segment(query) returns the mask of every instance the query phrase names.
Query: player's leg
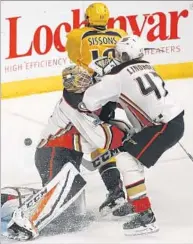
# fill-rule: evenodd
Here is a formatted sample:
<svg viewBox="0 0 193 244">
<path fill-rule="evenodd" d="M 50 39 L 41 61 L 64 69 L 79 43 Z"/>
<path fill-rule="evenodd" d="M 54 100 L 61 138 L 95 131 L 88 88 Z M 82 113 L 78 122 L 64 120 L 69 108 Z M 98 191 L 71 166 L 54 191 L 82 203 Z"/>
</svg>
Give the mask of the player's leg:
<svg viewBox="0 0 193 244">
<path fill-rule="evenodd" d="M 125 202 L 125 194 L 122 187 L 122 182 L 121 178 L 120 173 L 116 166 L 116 160 L 114 157 L 107 161 L 107 163 L 103 165 L 99 168 L 99 172 L 108 192 L 107 198 L 106 199 L 101 205 L 99 208 L 99 212 L 100 211 L 102 215 L 107 215 L 108 213 L 112 213 L 118 209 L 122 208 Z M 91 159 L 95 158 L 106 151 L 107 150 L 98 149 L 91 153 Z"/>
<path fill-rule="evenodd" d="M 134 135 L 132 138 L 135 143 L 124 143 L 124 150 L 126 151 L 137 159 L 145 166 L 149 168 L 154 165 L 164 152 L 169 149 L 177 143 L 182 137 L 184 133 L 184 121 L 183 117 L 184 113 L 182 113 L 176 117 L 172 120 L 166 124 L 159 125 L 145 128 L 140 132 Z"/>
<path fill-rule="evenodd" d="M 94 124 L 92 116 L 85 124 L 85 132 L 90 126 L 88 126 L 88 121 L 92 125 L 92 129 L 90 133 L 88 133 L 89 137 L 89 141 L 83 133 L 82 137 L 88 142 L 96 148 L 105 148 L 103 149 L 95 150 L 91 155 L 92 159 L 96 158 L 99 154 L 103 153 L 109 149 L 113 149 L 118 147 L 122 144 L 122 140 L 125 135 L 124 131 L 123 131 L 116 126 L 101 122 L 98 125 L 95 121 Z M 112 211 L 116 209 L 120 206 L 121 207 L 125 201 L 124 191 L 122 189 L 122 183 L 120 178 L 120 174 L 116 166 L 115 159 L 110 159 L 108 165 L 102 165 L 99 172 L 100 172 L 102 179 L 106 187 L 109 192 L 108 196 L 105 202 L 101 205 L 100 210 L 108 205 L 113 207 Z"/>
<path fill-rule="evenodd" d="M 127 153 L 125 152 L 120 154 L 116 157 L 117 159 L 117 166 L 121 173 L 123 177 L 123 182 L 126 189 L 127 198 L 128 204 L 130 211 L 130 213 L 128 213 L 129 221 L 124 224 L 123 228 L 126 235 L 135 235 L 144 234 L 152 232 L 155 232 L 159 230 L 155 223 L 156 221 L 154 214 L 151 208 L 151 204 L 147 192 L 145 182 L 144 170 L 144 166 L 137 160 Z"/>
<path fill-rule="evenodd" d="M 78 171 L 80 171 L 80 165 L 82 160 L 83 154 L 82 152 L 74 151 L 76 150 L 71 150 L 61 147 L 43 147 L 41 148 L 37 148 L 35 155 L 35 161 L 36 167 L 42 180 L 42 184 L 43 186 L 49 182 L 51 180 L 60 172 L 62 168 L 66 163 L 70 162 L 75 166 Z M 83 191 L 83 192 L 79 198 L 73 204 L 68 211 L 70 214 L 71 212 L 73 217 L 75 214 L 79 215 L 84 214 L 86 210 L 86 206 L 85 191 Z"/>
<path fill-rule="evenodd" d="M 41 148 L 37 148 L 35 154 L 35 164 L 40 176 L 42 181 L 42 185 L 45 185 L 57 175 L 65 164 L 70 161 L 75 167 L 79 170 L 83 154 L 83 153 L 68 149 L 60 147 L 47 147 L 45 146 Z"/>
<path fill-rule="evenodd" d="M 9 237 L 14 239 L 21 240 L 26 240 L 34 238 L 38 236 L 41 230 L 47 226 L 51 222 L 67 209 L 75 201 L 76 201 L 81 194 L 84 190 L 86 182 L 72 163 L 69 162 L 65 164 L 57 175 L 39 191 L 34 195 L 29 198 L 23 203 L 21 207 L 15 210 L 12 218 L 8 225 L 8 233 Z"/>
<path fill-rule="evenodd" d="M 58 147 L 45 147 L 37 148 L 35 155 L 35 164 L 42 180 L 43 188 L 35 195 L 31 196 L 30 200 L 26 200 L 21 207 L 15 210 L 13 217 L 9 224 L 8 229 L 9 235 L 11 238 L 22 239 L 29 239 L 37 236 L 40 230 L 44 228 L 47 224 L 58 216 L 67 208 L 78 199 L 83 192 L 85 183 L 85 181 L 79 173 L 79 169 L 82 158 L 82 153 L 67 149 Z"/>
<path fill-rule="evenodd" d="M 120 153 L 117 163 L 123 175 L 125 185 L 127 190 L 127 194 L 129 201 L 133 206 L 134 212 L 136 213 L 123 227 L 127 235 L 140 234 L 150 232 L 154 232 L 158 230 L 157 226 L 155 224 L 156 219 L 151 209 L 151 205 L 148 197 L 147 196 L 144 178 L 143 167 L 142 168 L 141 163 L 149 168 L 154 165 L 162 154 L 168 149 L 177 143 L 182 136 L 184 131 L 184 126 L 183 115 L 179 115 L 167 124 L 151 127 L 145 129 L 132 137 L 134 144 L 130 143 L 127 144 L 127 151 L 136 158 L 135 159 L 126 154 L 121 155 L 125 157 L 128 157 L 128 165 L 122 163 L 126 161 L 122 159 Z M 129 162 L 130 157 L 130 164 Z"/>
<path fill-rule="evenodd" d="M 36 166 L 38 170 L 44 185 L 54 176 L 58 173 L 66 161 L 66 157 L 68 160 L 70 155 L 71 162 L 73 160 L 79 166 L 81 161 L 82 155 L 78 152 L 66 149 L 55 147 L 49 147 L 43 146 L 45 147 L 37 149 L 36 154 Z M 105 168 L 101 168 L 101 174 L 105 173 L 104 174 L 102 179 L 103 179 L 106 186 L 109 191 L 109 195 L 114 196 L 110 203 L 118 198 L 120 205 L 121 206 L 120 202 L 124 202 L 124 193 L 121 186 L 120 173 L 111 163 L 111 167 Z M 103 123 L 101 125 L 95 126 L 93 125 L 97 133 L 96 139 L 93 135 L 92 139 L 96 144 L 98 138 L 100 137 L 100 141 L 103 141 L 103 146 L 110 147 L 117 147 L 117 141 L 119 146 L 122 138 L 124 133 L 120 130 L 114 126 Z M 91 144 L 87 142 L 83 136 L 79 137 L 80 136 L 73 134 L 69 134 L 70 138 L 72 139 L 73 143 L 66 143 L 65 146 L 71 146 L 73 145 L 76 150 L 80 150 L 89 153 L 90 149 L 95 147 L 95 145 L 92 146 Z M 69 140 L 66 135 L 62 135 L 62 139 L 61 141 L 61 137 L 55 139 L 47 143 L 47 145 L 52 143 L 52 145 L 62 144 L 63 145 L 62 141 L 66 139 L 65 141 Z M 119 140 L 116 136 L 120 136 Z M 119 206 L 117 205 L 114 209 L 115 209 Z M 64 153 L 61 151 L 64 150 Z M 75 145 L 79 144 L 79 146 Z"/>
<path fill-rule="evenodd" d="M 122 184 L 120 173 L 116 166 L 116 160 L 114 156 L 106 162 L 96 166 L 99 170 L 101 177 L 108 191 L 109 192 L 105 201 L 101 205 L 99 209 L 102 215 L 106 215 L 109 213 L 114 213 L 118 216 L 122 216 L 127 214 L 130 210 L 127 205 L 125 199 L 125 194 L 123 189 Z M 110 124 L 104 123 L 98 128 L 103 128 L 103 131 L 98 131 L 98 135 L 101 132 L 104 132 L 107 149 L 99 149 L 96 150 L 91 153 L 91 159 L 93 160 L 108 151 L 109 148 L 117 148 L 117 146 L 123 138 L 123 135 L 127 134 L 127 135 L 131 133 L 131 129 L 129 125 L 127 125 L 124 121 L 118 120 L 113 120 Z"/>
</svg>

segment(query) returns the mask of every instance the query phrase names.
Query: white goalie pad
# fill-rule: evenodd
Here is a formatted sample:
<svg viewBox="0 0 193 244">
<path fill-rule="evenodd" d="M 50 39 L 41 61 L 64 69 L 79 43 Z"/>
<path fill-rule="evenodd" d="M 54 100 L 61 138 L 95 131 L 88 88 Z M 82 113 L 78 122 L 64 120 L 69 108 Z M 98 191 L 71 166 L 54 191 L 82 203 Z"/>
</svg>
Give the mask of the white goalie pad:
<svg viewBox="0 0 193 244">
<path fill-rule="evenodd" d="M 67 163 L 53 180 L 51 181 L 39 191 L 31 197 L 24 202 L 21 207 L 16 210 L 13 215 L 12 219 L 8 225 L 8 229 L 15 223 L 19 226 L 31 232 L 33 237 L 38 236 L 40 231 L 45 227 L 53 220 L 57 217 L 73 203 L 81 194 L 85 188 L 86 182 L 80 174 L 78 170 L 70 163 Z"/>
</svg>

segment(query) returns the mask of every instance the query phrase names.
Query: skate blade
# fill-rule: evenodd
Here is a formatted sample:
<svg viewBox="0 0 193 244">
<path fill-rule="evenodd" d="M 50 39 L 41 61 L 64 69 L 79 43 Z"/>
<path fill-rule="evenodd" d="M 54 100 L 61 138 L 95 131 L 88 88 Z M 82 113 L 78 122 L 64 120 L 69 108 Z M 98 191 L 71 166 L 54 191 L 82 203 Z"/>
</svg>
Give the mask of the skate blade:
<svg viewBox="0 0 193 244">
<path fill-rule="evenodd" d="M 101 208 L 100 215 L 103 217 L 108 216 L 108 215 L 113 213 L 113 212 L 121 207 L 125 204 L 125 200 L 124 198 L 120 198 L 116 200 L 115 201 L 116 205 L 113 207 L 105 206 L 102 210 Z"/>
<path fill-rule="evenodd" d="M 132 229 L 124 229 L 124 234 L 127 236 L 131 236 L 144 235 L 158 232 L 159 231 L 159 227 L 154 223 L 150 223 L 152 224 L 149 224 L 145 227 L 142 226 L 138 228 Z"/>
</svg>

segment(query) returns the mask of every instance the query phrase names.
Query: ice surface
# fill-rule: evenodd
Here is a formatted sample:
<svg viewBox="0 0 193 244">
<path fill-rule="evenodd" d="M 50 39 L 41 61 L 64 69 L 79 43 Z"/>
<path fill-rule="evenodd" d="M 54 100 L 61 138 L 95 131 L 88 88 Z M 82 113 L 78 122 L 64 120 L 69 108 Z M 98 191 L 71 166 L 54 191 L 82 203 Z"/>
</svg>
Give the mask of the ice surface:
<svg viewBox="0 0 193 244">
<path fill-rule="evenodd" d="M 152 201 L 152 205 L 155 212 L 160 229 L 158 233 L 149 236 L 129 237 L 124 236 L 122 232 L 122 224 L 125 220 L 109 220 L 98 218 L 87 227 L 81 231 L 68 233 L 52 236 L 43 236 L 29 243 L 133 243 L 193 243 L 193 164 L 180 147 L 181 146 L 177 145 L 169 151 L 165 153 L 156 166 L 146 172 L 146 178 L 149 195 Z M 31 186 L 40 186 L 40 179 L 36 171 L 34 164 L 34 155 L 35 147 L 42 129 L 53 109 L 57 100 L 60 98 L 61 92 L 55 92 L 51 93 L 36 95 L 14 99 L 2 100 L 2 113 L 1 134 L 2 138 L 1 149 L 1 182 L 2 186 L 18 186 L 22 185 Z M 192 140 L 193 136 L 193 95 L 193 79 L 166 82 L 169 89 L 179 101 L 181 105 L 185 108 L 185 134 L 181 142 L 190 153 L 193 154 L 193 144 Z M 84 170 L 84 174 L 87 181 L 87 201 L 88 209 L 93 210 L 96 214 L 99 206 L 104 199 L 106 192 L 102 182 L 98 173 Z M 33 142 L 31 146 L 24 146 L 24 140 L 26 137 L 30 137 Z M 118 111 L 116 115 L 123 118 L 122 111 Z M 8 240 L 2 240 L 4 244 Z"/>
</svg>

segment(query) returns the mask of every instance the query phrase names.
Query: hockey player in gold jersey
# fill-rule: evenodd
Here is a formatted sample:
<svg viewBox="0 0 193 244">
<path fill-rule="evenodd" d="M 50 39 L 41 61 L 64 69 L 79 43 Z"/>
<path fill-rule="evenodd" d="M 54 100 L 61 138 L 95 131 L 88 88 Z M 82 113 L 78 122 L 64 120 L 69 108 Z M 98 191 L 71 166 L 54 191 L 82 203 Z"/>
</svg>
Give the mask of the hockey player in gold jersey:
<svg viewBox="0 0 193 244">
<path fill-rule="evenodd" d="M 96 59 L 102 56 L 115 57 L 115 46 L 118 40 L 127 35 L 126 31 L 119 29 L 107 29 L 107 24 L 110 14 L 108 9 L 106 5 L 102 3 L 93 3 L 87 7 L 85 14 L 85 26 L 79 29 L 75 29 L 70 32 L 67 36 L 66 48 L 68 55 L 69 59 L 73 62 L 83 67 L 92 73 L 92 70 L 88 68 L 88 66 L 92 60 Z M 102 166 L 99 170 L 104 183 L 106 187 L 109 192 L 108 196 L 105 202 L 101 205 L 100 210 L 104 212 L 111 206 L 112 202 L 115 206 L 115 201 L 124 200 L 125 195 L 122 189 L 122 183 L 120 178 L 120 174 L 116 166 L 116 162 L 115 158 L 111 158 L 106 165 Z M 114 116 L 114 111 L 116 104 L 110 103 L 103 107 L 100 116 L 101 120 L 107 121 Z M 91 154 L 92 160 L 100 154 L 105 151 L 99 149 Z M 119 215 L 119 210 L 115 210 L 117 211 L 113 211 L 114 214 Z M 120 208 L 122 212 L 122 208 Z"/>
<path fill-rule="evenodd" d="M 109 17 L 109 11 L 106 5 L 102 3 L 92 3 L 86 10 L 85 17 L 86 27 L 81 28 L 72 30 L 67 36 L 66 50 L 71 61 L 82 66 L 87 69 L 91 61 L 99 57 L 104 56 L 114 56 L 115 49 L 114 48 L 118 40 L 127 35 L 127 33 L 120 29 L 107 29 L 106 27 Z"/>
</svg>

